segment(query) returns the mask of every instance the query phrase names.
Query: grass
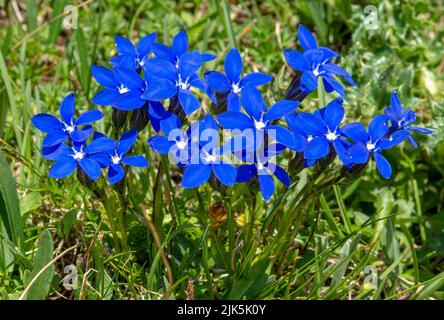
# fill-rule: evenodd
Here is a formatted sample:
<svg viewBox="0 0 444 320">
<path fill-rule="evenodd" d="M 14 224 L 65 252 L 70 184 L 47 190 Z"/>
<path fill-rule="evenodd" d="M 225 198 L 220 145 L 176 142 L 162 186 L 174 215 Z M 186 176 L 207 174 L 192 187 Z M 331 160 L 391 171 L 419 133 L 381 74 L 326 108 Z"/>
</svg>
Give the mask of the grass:
<svg viewBox="0 0 444 320">
<path fill-rule="evenodd" d="M 383 299 L 444 299 L 444 167 L 443 94 L 444 90 L 443 25 L 444 4 L 440 1 L 378 1 L 378 29 L 370 31 L 364 27 L 366 1 L 239 1 L 87 1 L 78 3 L 78 30 L 63 29 L 65 0 L 20 2 L 0 0 L 0 80 L 0 281 L 0 299 Z M 284 48 L 295 48 L 296 27 L 301 22 L 315 31 L 321 43 L 341 52 L 340 64 L 353 75 L 359 87 L 347 88 L 348 98 L 345 106 L 348 118 L 365 122 L 388 105 L 389 92 L 397 89 L 405 106 L 418 111 L 418 122 L 435 130 L 434 136 L 418 139 L 421 147 L 415 150 L 406 144 L 387 154 L 396 175 L 388 182 L 380 178 L 372 164 L 359 175 L 328 189 L 319 189 L 324 177 L 305 169 L 289 189 L 280 186 L 270 203 L 266 203 L 245 185 L 239 185 L 223 194 L 207 185 L 194 191 L 179 188 L 180 174 L 143 143 L 152 133 L 148 128 L 143 131 L 137 149 L 149 158 L 151 169 L 130 171 L 125 194 L 106 186 L 106 199 L 99 199 L 73 177 L 58 182 L 47 178 L 49 163 L 43 160 L 38 150 L 43 136 L 30 124 L 30 117 L 39 112 L 55 113 L 62 98 L 70 92 L 76 92 L 78 111 L 96 108 L 90 101 L 100 87 L 91 79 L 90 64 L 105 65 L 113 54 L 115 33 L 135 39 L 157 30 L 160 40 L 168 43 L 181 27 L 187 30 L 192 48 L 217 54 L 219 58 L 206 65 L 206 69 L 220 69 L 224 54 L 234 45 L 242 52 L 246 71 L 258 70 L 272 74 L 276 79 L 263 90 L 268 100 L 281 98 L 290 78 L 281 53 Z M 302 105 L 308 111 L 333 98 L 312 93 Z M 298 193 L 306 187 L 316 192 L 308 199 L 300 199 Z M 110 133 L 110 123 L 103 119 L 96 129 Z M 104 108 L 105 119 L 111 119 L 111 110 Z"/>
</svg>

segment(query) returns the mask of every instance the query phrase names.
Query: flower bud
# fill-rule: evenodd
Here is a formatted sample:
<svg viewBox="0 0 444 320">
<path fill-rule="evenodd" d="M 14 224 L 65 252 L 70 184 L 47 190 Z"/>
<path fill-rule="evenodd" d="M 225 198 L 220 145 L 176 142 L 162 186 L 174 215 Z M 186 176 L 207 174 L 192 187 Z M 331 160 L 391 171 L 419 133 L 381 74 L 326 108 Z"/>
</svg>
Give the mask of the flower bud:
<svg viewBox="0 0 444 320">
<path fill-rule="evenodd" d="M 302 102 L 305 98 L 307 94 L 303 92 L 301 87 L 300 84 L 301 77 L 301 73 L 297 73 L 293 78 L 285 94 L 285 98 L 286 100 L 290 100 Z"/>
<path fill-rule="evenodd" d="M 120 109 L 113 108 L 112 116 L 112 120 L 114 125 L 116 129 L 117 130 L 121 129 L 125 124 L 127 117 L 128 112 L 123 110 L 118 110 Z"/>
<path fill-rule="evenodd" d="M 148 109 L 145 105 L 143 107 L 133 110 L 131 115 L 130 122 L 129 127 L 130 125 L 130 129 L 135 129 L 139 131 L 143 130 L 147 125 L 149 121 L 148 113 Z"/>
<path fill-rule="evenodd" d="M 211 221 L 212 225 L 212 227 L 216 227 L 215 228 L 219 227 L 224 223 L 227 218 L 227 211 L 223 205 L 221 201 L 218 201 L 212 205 L 209 210 L 209 217 Z"/>
</svg>

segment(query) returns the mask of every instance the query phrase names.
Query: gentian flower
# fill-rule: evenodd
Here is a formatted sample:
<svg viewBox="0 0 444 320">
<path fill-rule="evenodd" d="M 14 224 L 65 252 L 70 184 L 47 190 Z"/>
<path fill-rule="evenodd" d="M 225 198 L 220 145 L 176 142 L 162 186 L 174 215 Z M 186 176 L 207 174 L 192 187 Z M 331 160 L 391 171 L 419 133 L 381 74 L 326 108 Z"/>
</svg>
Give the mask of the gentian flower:
<svg viewBox="0 0 444 320">
<path fill-rule="evenodd" d="M 323 111 L 316 114 L 305 113 L 291 114 L 287 116 L 287 125 L 296 132 L 296 134 L 304 136 L 305 140 L 304 149 L 304 158 L 310 160 L 316 160 L 327 156 L 332 146 L 341 161 L 346 165 L 350 164 L 349 157 L 347 150 L 349 144 L 342 136 L 340 125 L 344 116 L 344 110 L 342 105 L 343 101 L 340 97 L 330 102 Z"/>
<path fill-rule="evenodd" d="M 211 89 L 218 92 L 227 94 L 227 104 L 228 110 L 235 111 L 240 111 L 241 108 L 239 96 L 245 86 L 250 85 L 255 87 L 267 84 L 272 80 L 272 76 L 259 72 L 254 72 L 249 74 L 242 78 L 241 77 L 243 65 L 241 57 L 239 52 L 236 48 L 232 48 L 226 56 L 224 66 L 226 75 L 223 74 L 217 71 L 209 71 L 205 73 L 205 77 Z"/>
<path fill-rule="evenodd" d="M 185 132 L 181 129 L 181 123 L 179 119 L 176 115 L 171 115 L 171 116 L 160 121 L 160 127 L 163 135 L 156 135 L 150 138 L 147 142 L 150 147 L 161 154 L 170 156 L 174 162 L 181 166 L 188 164 L 189 160 L 191 139 L 189 132 L 191 131 Z"/>
<path fill-rule="evenodd" d="M 199 186 L 208 181 L 212 172 L 217 179 L 225 185 L 230 187 L 234 185 L 236 178 L 236 169 L 233 165 L 226 162 L 222 159 L 222 153 L 221 148 L 217 147 L 216 142 L 212 139 L 217 135 L 218 137 L 218 127 L 216 122 L 211 115 L 207 115 L 198 124 L 198 132 L 201 133 L 207 131 L 209 140 L 207 144 L 204 144 L 199 138 L 199 147 L 191 151 L 191 161 L 184 171 L 182 179 L 182 187 L 187 188 L 194 188 Z M 199 134 L 200 138 L 204 136 L 203 134 Z"/>
<path fill-rule="evenodd" d="M 69 137 L 73 142 L 82 143 L 87 140 L 92 132 L 92 126 L 88 124 L 98 121 L 103 117 L 103 113 L 98 110 L 93 110 L 83 113 L 77 120 L 74 118 L 75 110 L 75 94 L 70 94 L 64 98 L 60 106 L 60 111 L 61 121 L 52 115 L 43 113 L 35 115 L 31 120 L 34 125 L 40 130 L 47 133 L 47 134 L 43 141 L 43 147 L 50 147 L 57 146 L 65 142 Z M 79 127 L 84 126 L 83 129 Z"/>
<path fill-rule="evenodd" d="M 385 179 L 389 179 L 392 173 L 392 169 L 390 164 L 382 154 L 382 150 L 389 149 L 399 144 L 409 136 L 409 131 L 404 129 L 396 131 L 389 136 L 387 136 L 389 129 L 388 125 L 389 117 L 385 115 L 377 115 L 371 122 L 369 126 L 368 133 L 363 125 L 357 122 L 344 125 L 342 129 L 343 134 L 355 142 L 354 147 L 354 152 L 351 159 L 352 163 L 365 163 L 368 161 L 370 154 L 372 154 L 376 163 L 377 168 L 380 173 Z"/>
<path fill-rule="evenodd" d="M 145 157 L 141 155 L 128 156 L 127 154 L 130 150 L 135 142 L 137 138 L 137 130 L 130 130 L 122 135 L 119 141 L 114 145 L 116 145 L 114 149 L 108 150 L 106 152 L 106 157 L 103 157 L 103 155 L 99 155 L 103 160 L 101 161 L 96 158 L 102 165 L 105 164 L 108 168 L 108 179 L 111 184 L 114 184 L 122 180 L 125 174 L 122 164 L 129 166 L 141 167 L 145 167 L 149 166 L 149 164 Z"/>
<path fill-rule="evenodd" d="M 128 111 L 142 107 L 147 102 L 141 97 L 146 87 L 146 82 L 142 79 L 138 73 L 132 70 L 121 67 L 115 67 L 112 71 L 104 67 L 94 65 L 92 68 L 92 74 L 96 81 L 105 88 L 98 92 L 96 96 L 92 100 L 93 103 L 103 106 L 112 106 L 118 109 Z"/>
<path fill-rule="evenodd" d="M 196 51 L 183 53 L 178 62 L 178 69 L 174 64 L 167 60 L 162 58 L 154 58 L 146 60 L 144 67 L 145 74 L 151 74 L 152 78 L 149 82 L 148 87 L 141 97 L 144 99 L 154 101 L 160 101 L 172 98 L 177 96 L 180 105 L 188 116 L 199 108 L 200 103 L 196 96 L 190 90 L 191 87 L 195 87 L 206 93 L 208 92 L 207 85 L 199 77 L 196 73 L 202 64 L 202 56 Z"/>
<path fill-rule="evenodd" d="M 390 107 L 385 108 L 385 112 L 390 118 L 392 126 L 391 125 L 390 131 L 394 131 L 402 129 L 425 134 L 430 134 L 434 132 L 428 129 L 409 125 L 416 121 L 416 113 L 412 110 L 403 110 L 403 108 L 397 93 L 396 91 L 391 94 L 390 103 Z M 408 138 L 411 144 L 417 149 L 417 144 L 411 135 L 409 135 Z"/>
<path fill-rule="evenodd" d="M 139 72 L 143 66 L 144 60 L 149 55 L 152 50 L 152 45 L 156 42 L 157 38 L 157 33 L 151 33 L 140 40 L 137 46 L 134 46 L 129 39 L 126 38 L 119 35 L 115 36 L 115 46 L 119 54 L 110 59 L 110 64 L 114 67 L 122 67 L 130 70 Z"/>
<path fill-rule="evenodd" d="M 171 48 L 161 43 L 154 43 L 152 47 L 155 57 L 164 59 L 170 62 L 178 68 L 178 63 L 182 55 L 187 52 L 189 47 L 187 34 L 185 30 L 181 30 L 174 36 Z M 203 62 L 214 60 L 217 57 L 208 53 L 199 53 Z"/>
<path fill-rule="evenodd" d="M 249 155 L 246 155 L 246 159 L 254 159 L 253 164 L 244 164 L 237 167 L 236 183 L 248 182 L 257 176 L 262 196 L 267 201 L 270 199 L 274 192 L 275 187 L 273 178 L 272 177 L 273 175 L 282 183 L 288 187 L 291 183 L 288 173 L 280 166 L 274 163 L 270 162 L 271 159 L 284 151 L 286 147 L 281 144 L 275 144 L 265 148 L 263 154 L 256 152 L 253 156 Z"/>
<path fill-rule="evenodd" d="M 295 101 L 283 100 L 276 103 L 268 109 L 264 102 L 260 93 L 254 86 L 249 86 L 245 87 L 241 98 L 243 106 L 248 115 L 237 111 L 226 111 L 218 116 L 217 120 L 223 128 L 233 130 L 237 129 L 242 131 L 249 129 L 253 133 L 253 137 L 257 137 L 261 140 L 265 133 L 280 143 L 291 148 L 302 149 L 303 141 L 296 136 L 287 129 L 279 125 L 272 124 L 272 121 L 277 120 L 292 112 L 298 107 L 299 103 Z M 254 146 L 255 150 L 262 143 L 255 138 Z"/>
<path fill-rule="evenodd" d="M 316 40 L 307 28 L 300 24 L 298 28 L 298 38 L 301 45 L 304 50 L 304 53 L 294 50 L 284 50 L 284 55 L 287 63 L 293 68 L 303 73 L 299 82 L 303 93 L 308 94 L 316 89 L 318 85 L 318 78 L 321 77 L 326 91 L 329 92 L 335 91 L 345 98 L 344 86 L 335 79 L 335 75 L 343 77 L 349 84 L 355 86 L 356 84 L 348 73 L 339 66 L 331 62 L 333 58 L 340 56 L 336 52 L 326 47 L 319 47 Z"/>
<path fill-rule="evenodd" d="M 48 175 L 52 178 L 63 178 L 70 175 L 79 167 L 85 172 L 88 177 L 95 181 L 97 181 L 101 173 L 101 168 L 95 157 L 105 152 L 115 148 L 115 141 L 105 137 L 93 140 L 89 145 L 81 144 L 75 144 L 72 146 L 64 145 L 53 159 L 55 161 L 50 170 Z"/>
</svg>

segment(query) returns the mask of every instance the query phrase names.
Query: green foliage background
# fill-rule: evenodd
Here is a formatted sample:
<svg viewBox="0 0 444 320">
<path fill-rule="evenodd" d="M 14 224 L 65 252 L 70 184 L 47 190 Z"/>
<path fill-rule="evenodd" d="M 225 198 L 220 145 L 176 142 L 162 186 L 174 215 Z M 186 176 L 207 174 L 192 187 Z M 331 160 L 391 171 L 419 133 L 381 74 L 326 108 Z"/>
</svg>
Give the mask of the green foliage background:
<svg viewBox="0 0 444 320">
<path fill-rule="evenodd" d="M 444 299 L 444 129 L 444 5 L 442 0 L 354 1 L 341 0 L 261 1 L 181 1 L 102 0 L 71 3 L 67 0 L 19 1 L 0 1 L 0 299 L 183 299 L 187 298 L 286 299 Z M 270 203 L 264 203 L 259 196 L 251 201 L 247 186 L 237 186 L 224 197 L 207 186 L 195 191 L 178 188 L 179 173 L 166 168 L 144 142 L 153 133 L 146 128 L 141 135 L 137 149 L 148 156 L 152 167 L 148 170 L 133 170 L 128 179 L 128 194 L 122 198 L 110 188 L 106 201 L 101 201 L 72 177 L 59 182 L 47 178 L 49 163 L 43 160 L 38 151 L 43 136 L 30 124 L 30 117 L 39 112 L 56 113 L 62 98 L 70 92 L 76 92 L 78 112 L 97 107 L 89 102 L 100 87 L 91 79 L 90 64 L 105 65 L 114 52 L 114 35 L 121 34 L 135 40 L 157 30 L 161 41 L 168 43 L 182 27 L 187 30 L 192 48 L 217 54 L 219 58 L 206 65 L 206 69 L 220 69 L 225 53 L 235 43 L 245 60 L 245 71 L 263 71 L 272 74 L 276 79 L 263 90 L 269 101 L 281 99 L 290 78 L 289 68 L 284 65 L 282 49 L 296 47 L 296 29 L 300 22 L 316 32 L 319 42 L 341 52 L 340 64 L 351 73 L 358 84 L 357 88 L 347 87 L 348 98 L 345 104 L 348 119 L 366 122 L 388 105 L 390 91 L 398 90 L 404 106 L 418 111 L 418 123 L 436 131 L 431 137 L 417 137 L 421 147 L 415 150 L 407 144 L 387 153 L 395 174 L 388 182 L 379 177 L 372 164 L 360 175 L 314 198 L 311 205 L 298 211 L 292 205 L 296 193 L 310 178 L 308 169 L 290 192 L 280 187 Z M 67 4 L 78 8 L 78 29 L 68 31 L 61 26 Z M 377 9 L 377 28 L 371 30 L 365 27 L 367 4 Z M 227 216 L 209 216 L 210 207 L 219 200 L 228 209 Z M 312 93 L 302 105 L 306 111 L 318 106 L 318 94 Z M 96 130 L 109 133 L 110 109 L 104 109 L 106 115 Z M 76 280 L 74 289 L 63 285 L 64 281 Z M 205 99 L 203 111 L 210 106 Z"/>
</svg>

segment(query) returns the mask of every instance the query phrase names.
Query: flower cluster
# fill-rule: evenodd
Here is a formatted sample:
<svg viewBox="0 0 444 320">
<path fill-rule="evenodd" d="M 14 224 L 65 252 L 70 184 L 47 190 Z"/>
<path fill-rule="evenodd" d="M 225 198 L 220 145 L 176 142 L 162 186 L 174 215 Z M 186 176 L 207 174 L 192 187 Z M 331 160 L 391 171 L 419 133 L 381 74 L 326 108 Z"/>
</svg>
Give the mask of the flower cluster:
<svg viewBox="0 0 444 320">
<path fill-rule="evenodd" d="M 127 127 L 118 142 L 98 132 L 93 132 L 91 124 L 104 116 L 99 110 L 89 111 L 75 119 L 74 95 L 66 96 L 60 107 L 61 121 L 49 114 L 38 114 L 31 120 L 38 129 L 47 133 L 41 151 L 45 158 L 55 161 L 48 174 L 51 178 L 64 178 L 78 168 L 94 181 L 101 176 L 101 169 L 107 168 L 109 183 L 114 184 L 125 178 L 125 166 L 147 167 L 148 163 L 143 155 L 128 155 L 140 131 L 150 122 L 155 134 L 148 141 L 148 145 L 160 154 L 166 155 L 183 171 L 182 188 L 195 188 L 214 178 L 227 187 L 240 183 L 258 183 L 264 200 L 269 200 L 275 191 L 274 177 L 287 187 L 291 184 L 289 172 L 276 163 L 276 157 L 286 150 L 294 152 L 296 157 L 303 159 L 302 167 L 310 167 L 319 162 L 331 163 L 336 155 L 346 169 L 365 165 L 372 154 L 381 176 L 388 179 L 392 173 L 391 166 L 382 154 L 383 150 L 390 149 L 407 139 L 416 147 L 411 132 L 430 134 L 430 130 L 413 126 L 416 116 L 414 111 L 403 109 L 396 92 L 392 93 L 389 107 L 385 109 L 385 114 L 375 116 L 367 129 L 359 122 L 343 124 L 345 91 L 337 76 L 353 85 L 357 85 L 346 71 L 333 62 L 339 55 L 331 49 L 319 46 L 315 38 L 304 26 L 299 25 L 298 38 L 304 52 L 284 50 L 284 57 L 295 72 L 285 98 L 268 106 L 258 88 L 271 82 L 272 76 L 259 72 L 242 75 L 243 63 L 238 50 L 233 48 L 226 54 L 223 71 L 207 71 L 202 78 L 198 73 L 205 62 L 215 59 L 214 55 L 189 49 L 187 33 L 182 30 L 174 37 L 171 47 L 159 42 L 155 33 L 146 36 L 135 46 L 126 38 L 118 36 L 114 39 L 118 54 L 110 60 L 111 68 L 92 66 L 92 76 L 103 87 L 92 100 L 96 105 L 113 107 L 113 121 L 117 130 Z M 327 92 L 337 92 L 340 96 L 314 112 L 298 111 L 303 100 L 322 83 Z M 199 97 L 207 96 L 212 103 L 212 111 L 193 123 L 188 116 L 198 114 L 201 104 Z M 131 121 L 127 125 L 125 118 L 131 111 Z M 183 125 L 189 121 L 186 131 Z"/>
</svg>

